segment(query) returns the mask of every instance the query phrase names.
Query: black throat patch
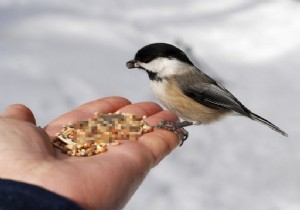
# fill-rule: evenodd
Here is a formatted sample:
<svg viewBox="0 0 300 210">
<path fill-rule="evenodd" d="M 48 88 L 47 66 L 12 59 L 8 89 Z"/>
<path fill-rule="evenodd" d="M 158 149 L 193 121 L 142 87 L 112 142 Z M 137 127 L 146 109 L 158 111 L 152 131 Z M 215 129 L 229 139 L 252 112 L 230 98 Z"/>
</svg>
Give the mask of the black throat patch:
<svg viewBox="0 0 300 210">
<path fill-rule="evenodd" d="M 161 82 L 162 80 L 162 78 L 157 75 L 159 74 L 150 71 L 148 70 L 144 70 L 146 71 L 148 75 L 150 80 L 153 81 Z"/>
</svg>

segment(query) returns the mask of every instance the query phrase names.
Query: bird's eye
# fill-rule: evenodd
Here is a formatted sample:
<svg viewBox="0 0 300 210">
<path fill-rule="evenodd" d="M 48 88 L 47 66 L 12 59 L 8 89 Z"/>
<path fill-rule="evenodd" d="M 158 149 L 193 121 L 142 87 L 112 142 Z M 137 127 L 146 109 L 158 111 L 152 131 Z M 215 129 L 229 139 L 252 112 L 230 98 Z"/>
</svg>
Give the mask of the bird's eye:
<svg viewBox="0 0 300 210">
<path fill-rule="evenodd" d="M 151 62 L 150 61 L 150 58 L 148 57 L 146 57 L 142 59 L 142 62 L 147 63 Z"/>
</svg>

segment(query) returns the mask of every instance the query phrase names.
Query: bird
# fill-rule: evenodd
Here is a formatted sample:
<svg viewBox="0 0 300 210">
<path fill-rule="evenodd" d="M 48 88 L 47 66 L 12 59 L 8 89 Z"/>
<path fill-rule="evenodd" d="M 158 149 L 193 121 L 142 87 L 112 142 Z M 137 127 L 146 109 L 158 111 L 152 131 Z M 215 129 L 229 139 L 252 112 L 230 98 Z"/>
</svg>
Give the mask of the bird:
<svg viewBox="0 0 300 210">
<path fill-rule="evenodd" d="M 182 119 L 184 120 L 180 122 L 162 121 L 156 127 L 173 131 L 179 134 L 178 129 L 181 129 L 181 136 L 182 144 L 187 138 L 188 132 L 183 128 L 192 125 L 207 124 L 221 119 L 230 114 L 237 114 L 262 123 L 268 126 L 272 129 L 278 132 L 284 136 L 288 136 L 288 134 L 278 127 L 269 121 L 251 111 L 247 108 L 230 92 L 212 78 L 196 67 L 183 51 L 171 44 L 165 43 L 153 43 L 143 47 L 135 54 L 134 59 L 127 62 L 126 65 L 128 69 L 137 68 L 145 71 L 148 75 L 152 92 L 162 105 Z"/>
</svg>

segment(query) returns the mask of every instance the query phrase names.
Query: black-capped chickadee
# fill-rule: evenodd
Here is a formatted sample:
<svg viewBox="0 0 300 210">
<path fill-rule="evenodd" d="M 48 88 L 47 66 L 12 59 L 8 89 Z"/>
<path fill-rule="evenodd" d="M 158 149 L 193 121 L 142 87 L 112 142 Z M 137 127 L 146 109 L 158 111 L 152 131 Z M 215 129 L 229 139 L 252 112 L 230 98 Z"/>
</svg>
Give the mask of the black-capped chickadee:
<svg viewBox="0 0 300 210">
<path fill-rule="evenodd" d="M 164 106 L 179 117 L 186 121 L 178 122 L 162 121 L 157 127 L 175 131 L 184 127 L 195 124 L 206 124 L 219 119 L 230 113 L 236 113 L 260 122 L 266 125 L 285 136 L 288 136 L 284 131 L 267 120 L 255 114 L 248 109 L 235 97 L 226 89 L 195 66 L 189 59 L 184 52 L 171 44 L 161 43 L 154 43 L 144 47 L 137 52 L 133 60 L 127 62 L 126 64 L 129 69 L 134 68 L 138 68 L 146 71 L 150 80 L 150 85 L 155 96 Z M 183 140 L 187 139 L 187 132 L 185 136 Z"/>
</svg>

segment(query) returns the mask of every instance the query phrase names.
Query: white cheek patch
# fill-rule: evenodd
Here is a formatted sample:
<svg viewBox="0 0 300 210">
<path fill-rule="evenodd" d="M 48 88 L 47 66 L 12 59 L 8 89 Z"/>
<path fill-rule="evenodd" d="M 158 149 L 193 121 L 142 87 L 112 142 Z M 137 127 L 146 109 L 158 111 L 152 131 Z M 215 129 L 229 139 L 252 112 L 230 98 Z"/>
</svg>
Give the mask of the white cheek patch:
<svg viewBox="0 0 300 210">
<path fill-rule="evenodd" d="M 175 59 L 167 58 L 158 58 L 148 63 L 139 63 L 140 66 L 143 67 L 143 68 L 158 74 L 161 77 L 170 76 L 176 74 L 181 74 L 186 72 L 190 67 L 191 66 L 187 64 L 182 62 Z"/>
</svg>

